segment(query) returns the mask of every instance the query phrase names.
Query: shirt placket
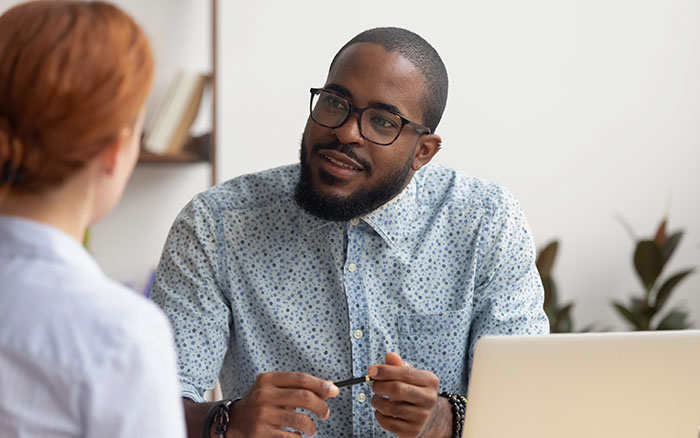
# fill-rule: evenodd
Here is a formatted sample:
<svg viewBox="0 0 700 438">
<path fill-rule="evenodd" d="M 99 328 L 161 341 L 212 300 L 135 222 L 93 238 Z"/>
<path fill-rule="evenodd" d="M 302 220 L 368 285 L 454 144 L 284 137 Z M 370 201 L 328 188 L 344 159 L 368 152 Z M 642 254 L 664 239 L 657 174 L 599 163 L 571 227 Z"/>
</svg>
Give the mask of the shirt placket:
<svg viewBox="0 0 700 438">
<path fill-rule="evenodd" d="M 360 376 L 365 375 L 371 358 L 370 349 L 370 331 L 366 297 L 363 279 L 363 262 L 367 263 L 362 258 L 363 239 L 362 224 L 359 220 L 353 219 L 348 224 L 347 232 L 348 240 L 346 259 L 343 276 L 348 305 L 348 316 L 350 323 L 350 333 L 348 333 L 352 346 L 353 370 L 353 376 Z M 352 385 L 353 401 L 353 435 L 368 437 L 372 436 L 373 417 L 370 402 L 371 393 L 369 384 Z"/>
</svg>

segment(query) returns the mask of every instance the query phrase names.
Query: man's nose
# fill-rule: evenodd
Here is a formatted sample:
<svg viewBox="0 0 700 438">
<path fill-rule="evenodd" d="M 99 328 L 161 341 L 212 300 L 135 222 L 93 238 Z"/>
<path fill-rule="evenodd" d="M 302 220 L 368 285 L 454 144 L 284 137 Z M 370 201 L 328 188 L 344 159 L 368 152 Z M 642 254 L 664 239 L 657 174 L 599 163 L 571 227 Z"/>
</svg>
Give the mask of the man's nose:
<svg viewBox="0 0 700 438">
<path fill-rule="evenodd" d="M 341 144 L 361 144 L 364 140 L 361 135 L 359 116 L 356 112 L 352 112 L 343 124 L 332 131 Z"/>
</svg>

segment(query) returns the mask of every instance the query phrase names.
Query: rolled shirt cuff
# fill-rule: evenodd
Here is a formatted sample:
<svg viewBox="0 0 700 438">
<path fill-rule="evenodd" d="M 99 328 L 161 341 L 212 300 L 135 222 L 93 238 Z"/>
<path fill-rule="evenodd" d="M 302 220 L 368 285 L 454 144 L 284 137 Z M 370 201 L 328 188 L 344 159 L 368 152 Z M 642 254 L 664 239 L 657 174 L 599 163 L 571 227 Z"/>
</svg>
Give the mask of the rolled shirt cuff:
<svg viewBox="0 0 700 438">
<path fill-rule="evenodd" d="M 206 402 L 205 401 L 203 396 L 203 392 L 201 392 L 193 385 L 185 382 L 181 382 L 181 396 L 190 399 L 195 402 L 200 403 Z"/>
</svg>

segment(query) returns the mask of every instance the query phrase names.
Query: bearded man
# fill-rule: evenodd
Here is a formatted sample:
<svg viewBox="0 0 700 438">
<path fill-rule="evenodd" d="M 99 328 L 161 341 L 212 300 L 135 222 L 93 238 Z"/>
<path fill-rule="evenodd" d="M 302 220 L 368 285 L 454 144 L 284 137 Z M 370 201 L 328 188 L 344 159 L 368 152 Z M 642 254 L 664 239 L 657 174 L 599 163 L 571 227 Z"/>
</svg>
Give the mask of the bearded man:
<svg viewBox="0 0 700 438">
<path fill-rule="evenodd" d="M 447 102 L 447 71 L 437 52 L 420 36 L 400 28 L 378 28 L 362 32 L 342 47 L 331 63 L 325 85 L 310 90 L 310 113 L 303 135 L 298 164 L 238 177 L 199 194 L 181 211 L 169 235 L 151 295 L 171 319 L 178 349 L 181 385 L 190 437 L 299 437 L 451 437 L 460 434 L 474 346 L 479 337 L 489 334 L 538 334 L 548 332 L 541 282 L 534 264 L 535 249 L 524 215 L 512 195 L 500 186 L 430 163 L 442 144 L 436 130 Z M 203 404 L 203 391 L 213 387 L 219 376 L 225 401 Z M 333 381 L 366 374 L 374 381 L 338 388 Z"/>
</svg>

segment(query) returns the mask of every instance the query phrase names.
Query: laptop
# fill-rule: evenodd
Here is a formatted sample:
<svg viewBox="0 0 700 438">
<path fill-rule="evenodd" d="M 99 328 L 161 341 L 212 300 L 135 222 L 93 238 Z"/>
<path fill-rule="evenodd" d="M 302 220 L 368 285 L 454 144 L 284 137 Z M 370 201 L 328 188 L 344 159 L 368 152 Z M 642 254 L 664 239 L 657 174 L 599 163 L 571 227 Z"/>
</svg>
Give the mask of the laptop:
<svg viewBox="0 0 700 438">
<path fill-rule="evenodd" d="M 576 334 L 556 334 L 541 336 L 486 336 L 477 342 L 469 388 L 464 438 L 700 438 L 700 330 L 683 331 Z"/>
</svg>

